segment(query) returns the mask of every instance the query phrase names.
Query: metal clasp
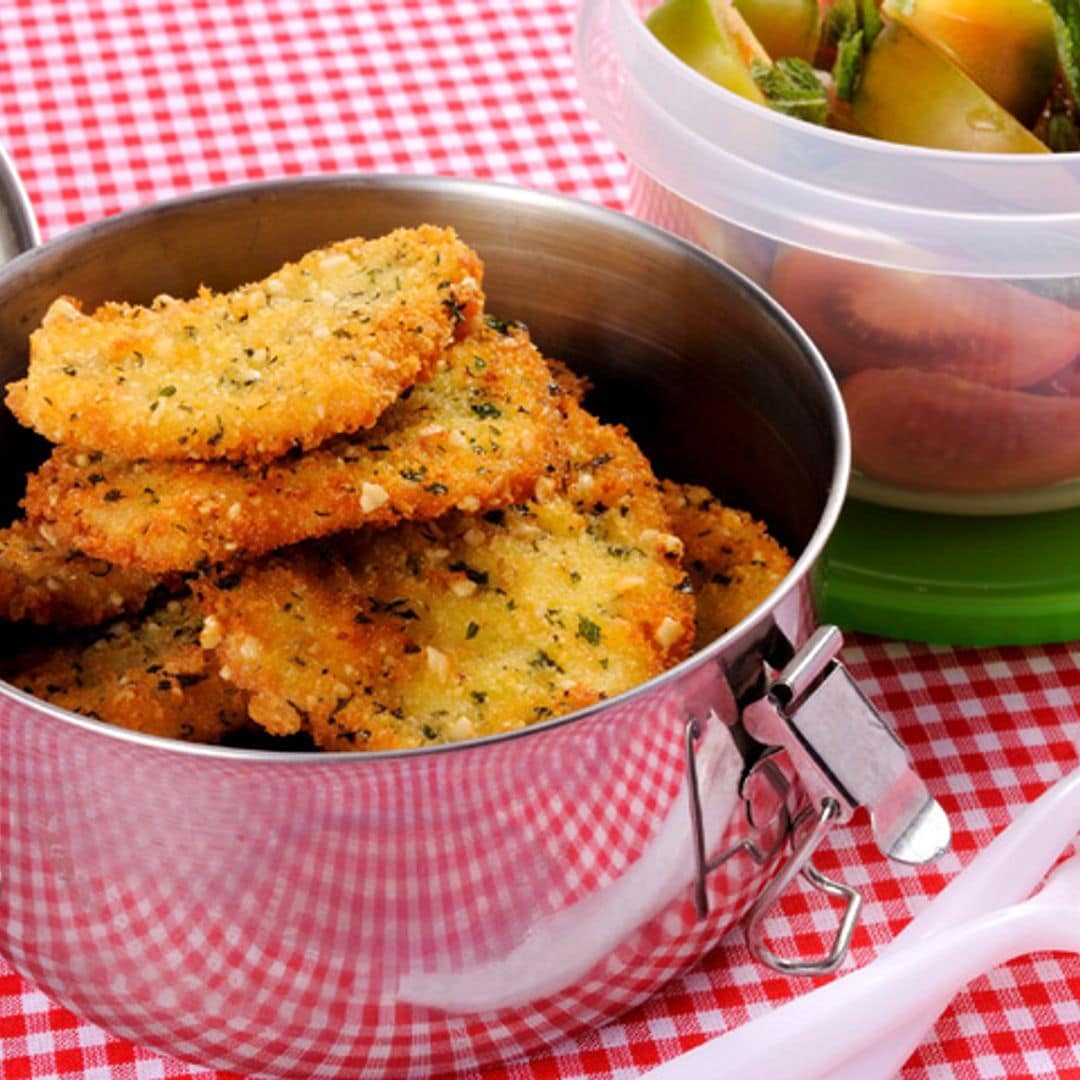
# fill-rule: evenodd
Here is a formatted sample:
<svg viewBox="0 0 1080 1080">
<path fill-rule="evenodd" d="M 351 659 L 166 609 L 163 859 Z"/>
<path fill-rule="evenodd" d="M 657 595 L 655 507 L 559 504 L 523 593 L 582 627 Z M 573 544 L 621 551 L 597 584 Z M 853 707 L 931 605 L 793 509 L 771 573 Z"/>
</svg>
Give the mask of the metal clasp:
<svg viewBox="0 0 1080 1080">
<path fill-rule="evenodd" d="M 745 934 L 748 946 L 755 957 L 772 969 L 788 975 L 813 976 L 831 973 L 838 968 L 846 957 L 862 905 L 862 898 L 857 889 L 829 878 L 816 869 L 809 859 L 840 812 L 839 804 L 834 799 L 826 799 L 814 816 L 812 807 L 807 807 L 794 824 L 793 835 L 797 837 L 799 826 L 813 816 L 813 823 L 802 839 L 795 839 L 792 855 L 759 896 L 747 916 Z M 791 882 L 800 873 L 817 890 L 845 899 L 845 909 L 829 952 L 821 958 L 809 960 L 791 960 L 779 957 L 764 942 L 763 924 L 768 914 Z"/>
<path fill-rule="evenodd" d="M 792 853 L 752 906 L 746 925 L 747 943 L 756 957 L 774 970 L 793 975 L 821 975 L 835 970 L 845 959 L 862 903 L 859 891 L 825 876 L 812 865 L 811 857 L 833 823 L 848 821 L 859 806 L 868 808 L 876 844 L 885 856 L 906 863 L 930 862 L 948 849 L 951 833 L 948 819 L 912 767 L 905 747 L 875 710 L 836 657 L 843 639 L 837 627 L 825 626 L 816 631 L 784 667 L 763 696 L 743 707 L 742 724 L 746 732 L 766 749 L 756 768 L 778 750 L 786 751 L 811 799 L 810 804 L 792 818 L 782 797 L 779 811 L 788 814 L 779 842 L 792 837 Z M 775 955 L 764 942 L 762 924 L 789 884 L 800 875 L 818 890 L 845 899 L 845 909 L 829 953 L 820 958 L 788 960 Z M 712 870 L 740 850 L 758 862 L 764 862 L 777 851 L 761 852 L 746 841 L 707 863 L 694 763 L 695 725 L 690 722 L 686 742 L 697 865 L 695 901 L 699 918 L 708 913 L 706 878 Z"/>
<path fill-rule="evenodd" d="M 952 832 L 946 815 L 912 767 L 907 750 L 863 694 L 836 656 L 843 641 L 839 629 L 828 626 L 818 629 L 779 674 L 765 697 L 744 707 L 742 719 L 746 732 L 761 743 L 786 748 L 816 807 L 831 799 L 838 804 L 837 821 L 846 822 L 857 808 L 864 805 L 869 811 L 875 840 L 883 855 L 903 863 L 920 864 L 931 861 L 948 849 Z"/>
<path fill-rule="evenodd" d="M 786 841 L 792 825 L 787 803 L 790 787 L 787 780 L 766 755 L 758 759 L 739 787 L 744 801 L 748 825 L 756 830 L 764 841 L 765 847 L 749 838 L 744 838 L 711 859 L 707 856 L 707 841 L 696 755 L 696 746 L 702 732 L 696 720 L 691 718 L 685 728 L 685 757 L 687 769 L 692 838 L 695 863 L 694 904 L 697 917 L 704 920 L 710 912 L 707 883 L 709 875 L 736 855 L 744 854 L 760 867 L 768 864 L 778 853 Z"/>
</svg>

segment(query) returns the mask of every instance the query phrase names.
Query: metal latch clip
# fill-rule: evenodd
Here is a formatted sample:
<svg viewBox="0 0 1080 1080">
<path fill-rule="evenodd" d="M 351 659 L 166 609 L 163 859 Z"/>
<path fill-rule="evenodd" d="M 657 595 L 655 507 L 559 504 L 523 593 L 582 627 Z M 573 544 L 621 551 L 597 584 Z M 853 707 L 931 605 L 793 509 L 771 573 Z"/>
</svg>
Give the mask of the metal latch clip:
<svg viewBox="0 0 1080 1080">
<path fill-rule="evenodd" d="M 952 832 L 946 815 L 912 767 L 907 750 L 863 694 L 837 657 L 843 638 L 838 628 L 824 625 L 813 634 L 773 681 L 765 696 L 744 706 L 741 719 L 747 734 L 766 747 L 786 751 L 812 801 L 789 825 L 793 851 L 752 907 L 747 918 L 746 933 L 749 949 L 765 964 L 786 974 L 819 975 L 834 971 L 845 958 L 862 903 L 858 890 L 824 876 L 810 859 L 832 824 L 847 821 L 859 806 L 867 807 L 875 840 L 883 855 L 901 862 L 919 864 L 933 860 L 948 849 Z M 781 959 L 764 942 L 763 924 L 769 912 L 793 879 L 800 874 L 816 889 L 845 899 L 845 910 L 830 950 L 823 957 L 808 959 Z M 716 863 L 707 864 L 699 852 L 698 912 L 706 909 L 704 879 Z M 693 822 L 700 841 L 701 822 Z"/>
</svg>

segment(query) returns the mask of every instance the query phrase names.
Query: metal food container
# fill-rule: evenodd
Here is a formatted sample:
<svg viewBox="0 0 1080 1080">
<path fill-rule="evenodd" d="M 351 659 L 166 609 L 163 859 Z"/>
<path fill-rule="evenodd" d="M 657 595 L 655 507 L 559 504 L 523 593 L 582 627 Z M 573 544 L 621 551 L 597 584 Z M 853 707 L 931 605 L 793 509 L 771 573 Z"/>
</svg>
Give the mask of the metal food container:
<svg viewBox="0 0 1080 1080">
<path fill-rule="evenodd" d="M 513 1056 L 615 1017 L 692 964 L 744 915 L 754 952 L 781 970 L 828 971 L 841 960 L 858 907 L 858 894 L 814 871 L 809 855 L 828 826 L 867 805 L 881 850 L 907 862 L 932 858 L 948 843 L 948 823 L 908 765 L 907 755 L 835 660 L 839 633 L 814 625 L 811 580 L 845 494 L 849 445 L 838 390 L 807 337 L 759 288 L 688 244 L 624 216 L 564 198 L 490 184 L 434 178 L 344 176 L 279 181 L 190 196 L 92 224 L 19 257 L 0 272 L 0 375 L 5 383 L 24 373 L 28 335 L 56 294 L 139 302 L 252 280 L 321 243 L 426 222 L 452 225 L 485 259 L 489 311 L 526 322 L 542 350 L 588 375 L 596 385 L 588 404 L 605 419 L 625 421 L 661 476 L 703 484 L 762 518 L 799 559 L 783 585 L 736 628 L 676 668 L 620 697 L 524 731 L 447 748 L 376 754 L 275 753 L 174 743 L 79 718 L 0 683 L 0 950 L 20 972 L 64 1005 L 131 1041 L 202 1064 L 253 1075 L 303 1078 L 442 1074 Z M 816 886 L 847 896 L 847 910 L 830 956 L 784 960 L 770 954 L 760 923 L 777 894 L 800 872 Z M 5 511 L 13 512 L 24 474 L 47 449 L 5 416 L 0 423 Z"/>
</svg>

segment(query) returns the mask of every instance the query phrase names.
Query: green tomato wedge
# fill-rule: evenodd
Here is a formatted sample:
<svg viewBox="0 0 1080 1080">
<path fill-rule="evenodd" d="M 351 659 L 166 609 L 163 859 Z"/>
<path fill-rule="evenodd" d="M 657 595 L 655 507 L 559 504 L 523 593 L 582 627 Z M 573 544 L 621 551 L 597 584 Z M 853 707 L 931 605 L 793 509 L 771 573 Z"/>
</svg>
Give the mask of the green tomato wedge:
<svg viewBox="0 0 1080 1080">
<path fill-rule="evenodd" d="M 793 57 L 812 62 L 817 51 L 821 27 L 820 11 L 817 0 L 734 0 L 734 5 L 768 54 L 776 59 Z"/>
<path fill-rule="evenodd" d="M 1024 125 L 1034 124 L 1048 98 L 1057 71 L 1058 61 L 1052 9 L 1044 0 L 885 0 L 883 11 L 926 41 L 938 47 L 985 91 Z"/>
<path fill-rule="evenodd" d="M 650 13 L 645 24 L 665 47 L 699 73 L 729 90 L 763 106 L 766 100 L 752 77 L 749 64 L 756 44 L 749 31 L 732 23 L 730 16 L 738 14 L 723 0 L 667 0 Z M 757 45 L 763 57 L 768 58 L 762 48 Z"/>
<path fill-rule="evenodd" d="M 852 99 L 852 115 L 859 129 L 867 135 L 887 141 L 950 150 L 995 153 L 1047 153 L 1049 149 L 943 54 L 895 21 L 886 27 L 864 58 L 863 74 Z"/>
</svg>

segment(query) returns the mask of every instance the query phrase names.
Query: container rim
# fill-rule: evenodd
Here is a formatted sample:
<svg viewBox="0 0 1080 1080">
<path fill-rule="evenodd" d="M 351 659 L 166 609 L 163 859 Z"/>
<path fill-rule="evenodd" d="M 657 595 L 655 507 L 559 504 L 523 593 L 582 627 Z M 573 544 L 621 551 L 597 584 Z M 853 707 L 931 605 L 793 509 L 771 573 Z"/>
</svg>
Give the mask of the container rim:
<svg viewBox="0 0 1080 1080">
<path fill-rule="evenodd" d="M 336 767 L 446 753 L 463 753 L 575 723 L 603 710 L 626 705 L 677 680 L 685 673 L 711 661 L 734 641 L 765 621 L 775 607 L 806 577 L 820 557 L 839 516 L 846 493 L 851 459 L 850 437 L 839 389 L 821 354 L 805 332 L 767 292 L 729 265 L 686 241 L 627 214 L 568 195 L 525 188 L 505 182 L 443 176 L 356 172 L 281 178 L 209 188 L 142 206 L 78 227 L 15 258 L 0 270 L 0 284 L 23 273 L 38 260 L 55 258 L 103 233 L 143 223 L 156 216 L 191 206 L 212 214 L 217 206 L 239 198 L 268 196 L 301 188 L 335 190 L 360 187 L 425 192 L 447 191 L 510 205 L 544 205 L 561 211 L 570 220 L 583 219 L 647 242 L 678 249 L 685 256 L 725 278 L 731 286 L 765 308 L 797 346 L 819 380 L 828 406 L 835 452 L 831 479 L 823 511 L 807 544 L 783 582 L 745 618 L 706 647 L 661 674 L 610 699 L 534 725 L 466 742 L 400 750 L 333 752 L 255 750 L 186 742 L 133 731 L 83 716 L 41 700 L 0 679 L 0 696 L 104 739 L 141 746 L 154 751 L 243 762 Z"/>
<path fill-rule="evenodd" d="M 644 25 L 644 0 L 579 0 L 573 45 L 579 87 L 592 114 L 632 164 L 692 205 L 761 236 L 843 258 L 920 271 L 994 277 L 1068 277 L 1080 272 L 1080 153 L 1033 155 L 960 152 L 886 142 L 810 124 L 749 102 L 698 73 L 666 49 Z"/>
</svg>

